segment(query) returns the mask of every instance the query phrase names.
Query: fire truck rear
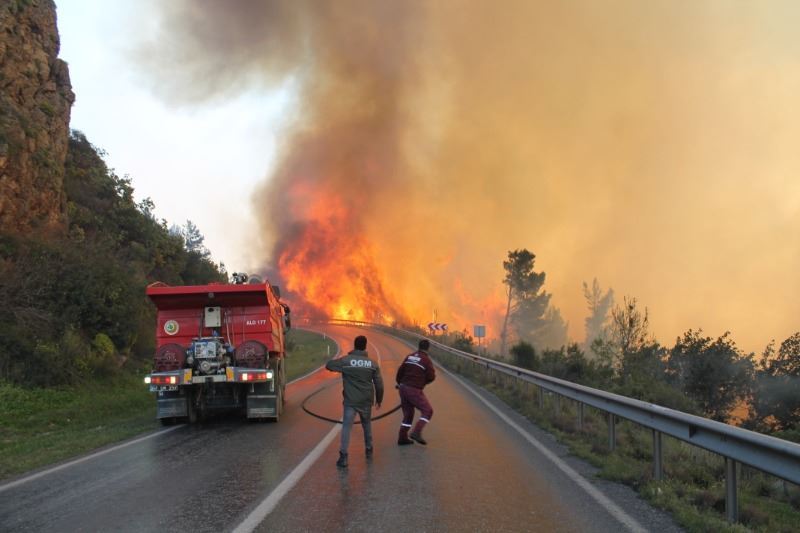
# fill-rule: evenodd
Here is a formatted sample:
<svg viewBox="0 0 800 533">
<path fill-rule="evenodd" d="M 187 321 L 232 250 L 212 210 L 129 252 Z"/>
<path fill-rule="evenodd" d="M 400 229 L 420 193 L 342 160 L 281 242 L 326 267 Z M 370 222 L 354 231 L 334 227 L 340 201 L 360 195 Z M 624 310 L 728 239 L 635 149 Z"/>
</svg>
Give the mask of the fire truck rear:
<svg viewBox="0 0 800 533">
<path fill-rule="evenodd" d="M 246 276 L 234 274 L 237 283 L 194 286 L 170 286 L 160 283 L 150 285 L 145 292 L 157 309 L 156 349 L 152 373 L 144 378 L 157 397 L 157 417 L 165 426 L 181 418 L 194 422 L 215 410 L 241 410 L 250 420 L 263 418 L 278 421 L 283 408 L 285 388 L 285 334 L 289 324 L 288 307 L 281 303 L 276 288 L 253 277 L 245 284 Z"/>
</svg>

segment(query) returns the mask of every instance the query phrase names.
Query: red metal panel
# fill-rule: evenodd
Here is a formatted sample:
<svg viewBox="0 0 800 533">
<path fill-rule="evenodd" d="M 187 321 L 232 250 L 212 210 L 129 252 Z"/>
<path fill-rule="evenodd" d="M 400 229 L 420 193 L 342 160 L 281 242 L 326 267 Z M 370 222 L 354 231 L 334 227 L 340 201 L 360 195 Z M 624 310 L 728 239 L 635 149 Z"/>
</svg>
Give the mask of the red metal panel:
<svg viewBox="0 0 800 533">
<path fill-rule="evenodd" d="M 156 336 L 157 338 L 157 347 L 171 343 L 176 343 L 185 347 L 189 345 L 192 339 L 198 337 L 202 333 L 200 329 L 202 318 L 203 308 L 197 309 L 187 309 L 159 310 L 157 316 Z"/>
<path fill-rule="evenodd" d="M 196 286 L 178 286 L 152 285 L 147 288 L 146 292 L 149 297 L 159 309 L 176 309 L 211 306 L 237 306 L 268 305 L 268 292 L 271 293 L 267 284 L 251 284 L 233 285 L 212 284 Z"/>
<path fill-rule="evenodd" d="M 214 331 L 228 341 L 234 348 L 249 340 L 261 341 L 273 355 L 283 355 L 283 334 L 282 309 L 268 284 L 254 284 L 232 285 L 211 284 L 199 286 L 176 286 L 154 285 L 147 288 L 147 294 L 157 307 L 157 347 L 173 343 L 187 347 L 195 337 L 212 335 Z M 222 326 L 215 328 L 202 328 L 204 312 L 206 306 L 220 306 L 222 314 Z"/>
</svg>

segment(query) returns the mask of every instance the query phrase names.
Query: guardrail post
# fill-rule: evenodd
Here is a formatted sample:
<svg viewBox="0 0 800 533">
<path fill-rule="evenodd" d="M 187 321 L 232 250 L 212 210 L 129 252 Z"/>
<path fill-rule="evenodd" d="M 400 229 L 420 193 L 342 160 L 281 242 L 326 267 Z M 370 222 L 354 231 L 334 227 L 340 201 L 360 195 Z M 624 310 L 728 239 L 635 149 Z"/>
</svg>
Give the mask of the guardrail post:
<svg viewBox="0 0 800 533">
<path fill-rule="evenodd" d="M 728 457 L 725 458 L 726 470 L 726 517 L 729 523 L 734 523 L 738 521 L 737 483 L 736 474 L 736 461 Z"/>
<path fill-rule="evenodd" d="M 543 388 L 539 385 L 538 392 L 538 401 L 539 409 L 543 409 L 544 405 L 544 392 Z"/>
<path fill-rule="evenodd" d="M 654 474 L 654 479 L 660 482 L 663 478 L 663 465 L 662 458 L 663 460 L 662 445 L 662 433 L 656 430 L 653 430 L 653 452 Z"/>
<path fill-rule="evenodd" d="M 612 413 L 608 413 L 608 431 L 609 447 L 609 451 L 614 451 L 616 446 L 616 436 L 615 417 Z"/>
<path fill-rule="evenodd" d="M 579 431 L 583 431 L 584 421 L 584 410 L 585 404 L 581 402 L 578 402 L 577 408 L 578 414 L 578 429 Z"/>
<path fill-rule="evenodd" d="M 555 404 L 554 408 L 556 417 L 560 416 L 561 412 L 561 395 L 557 394 L 555 394 Z"/>
</svg>

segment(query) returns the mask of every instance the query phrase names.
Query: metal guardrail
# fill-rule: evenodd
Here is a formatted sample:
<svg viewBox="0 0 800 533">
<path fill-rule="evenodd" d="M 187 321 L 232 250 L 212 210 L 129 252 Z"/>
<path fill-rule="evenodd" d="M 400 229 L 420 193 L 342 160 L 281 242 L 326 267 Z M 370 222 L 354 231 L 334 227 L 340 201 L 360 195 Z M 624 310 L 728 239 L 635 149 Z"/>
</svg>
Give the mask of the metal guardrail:
<svg viewBox="0 0 800 533">
<path fill-rule="evenodd" d="M 738 517 L 736 463 L 741 463 L 796 484 L 800 484 L 800 444 L 795 443 L 657 405 L 577 384 L 476 355 L 457 350 L 416 333 L 373 323 L 338 320 L 332 320 L 331 323 L 365 326 L 391 333 L 399 332 L 417 339 L 426 338 L 439 349 L 489 369 L 535 385 L 539 388 L 539 404 L 543 407 L 543 390 L 574 400 L 578 405 L 578 427 L 583 425 L 583 406 L 587 405 L 608 413 L 609 447 L 614 450 L 616 435 L 615 426 L 617 417 L 632 421 L 653 431 L 654 479 L 663 479 L 663 463 L 661 435 L 665 434 L 723 456 L 726 464 L 726 516 L 730 522 L 736 522 Z"/>
</svg>

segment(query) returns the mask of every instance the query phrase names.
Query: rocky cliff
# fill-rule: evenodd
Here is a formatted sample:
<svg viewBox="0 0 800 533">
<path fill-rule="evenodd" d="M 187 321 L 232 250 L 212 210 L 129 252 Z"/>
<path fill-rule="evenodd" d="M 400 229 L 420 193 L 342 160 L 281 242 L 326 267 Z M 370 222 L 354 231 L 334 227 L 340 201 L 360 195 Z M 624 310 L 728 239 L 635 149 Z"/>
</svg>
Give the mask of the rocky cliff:
<svg viewBox="0 0 800 533">
<path fill-rule="evenodd" d="M 64 164 L 68 143 L 70 110 L 74 99 L 66 63 L 58 58 L 60 43 L 56 25 L 56 9 L 53 0 L 0 0 L 0 230 L 14 232 L 34 232 L 61 233 L 65 227 L 65 204 L 63 188 Z"/>
</svg>

